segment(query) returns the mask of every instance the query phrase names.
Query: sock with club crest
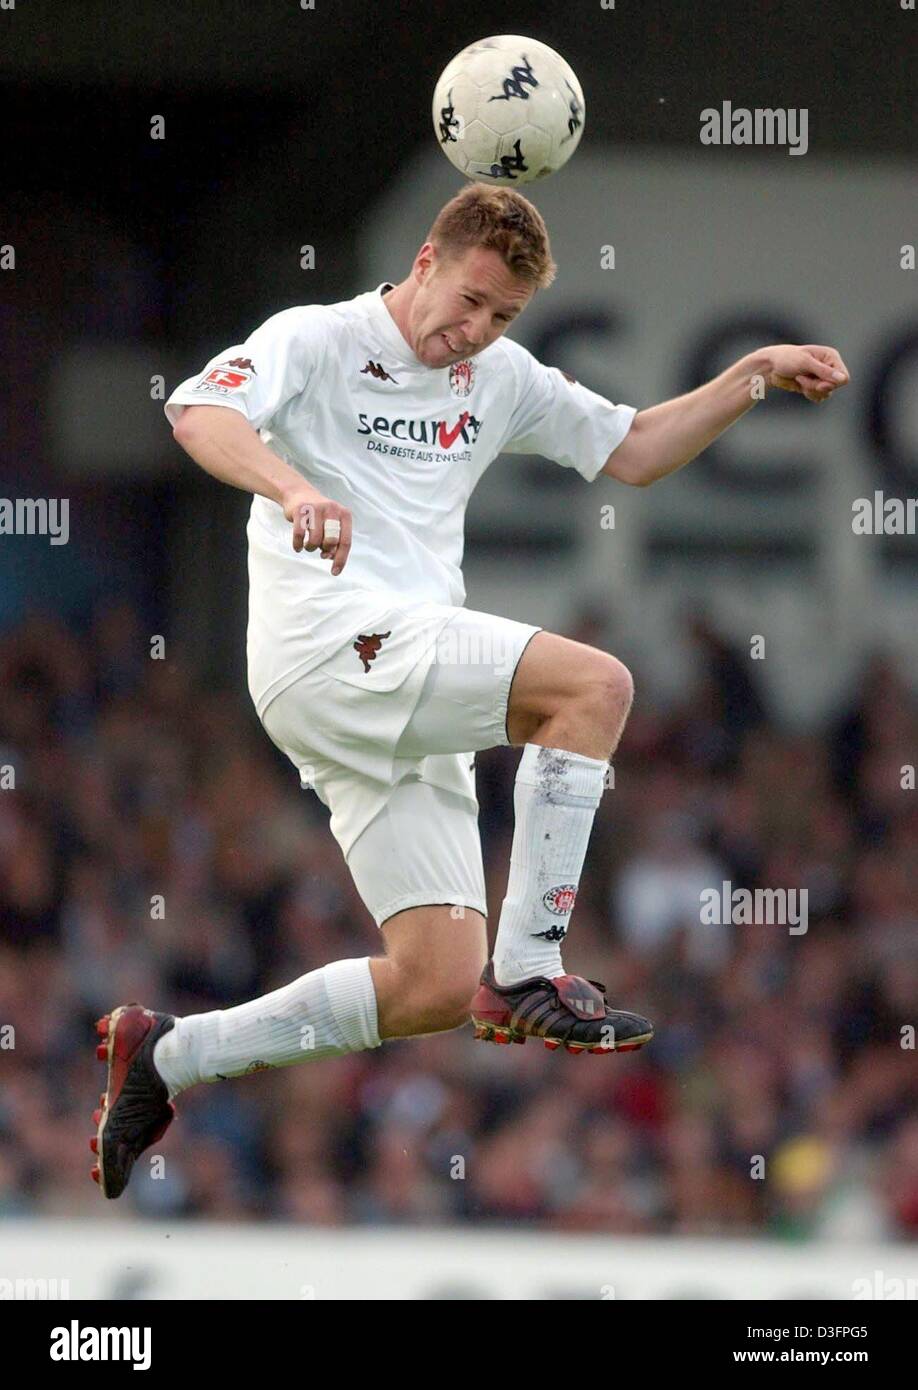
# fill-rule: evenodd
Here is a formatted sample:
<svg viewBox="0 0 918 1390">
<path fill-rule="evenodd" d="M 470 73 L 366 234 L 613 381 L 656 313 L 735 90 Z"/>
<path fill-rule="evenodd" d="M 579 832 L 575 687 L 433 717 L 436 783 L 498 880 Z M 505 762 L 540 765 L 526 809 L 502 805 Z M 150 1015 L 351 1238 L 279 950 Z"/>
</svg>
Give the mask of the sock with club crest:
<svg viewBox="0 0 918 1390">
<path fill-rule="evenodd" d="M 493 959 L 497 984 L 510 985 L 539 974 L 551 978 L 565 973 L 560 951 L 573 908 L 594 817 L 604 788 L 608 762 L 567 751 L 526 743 L 518 768 L 514 791 L 515 820 L 507 892 L 501 909 Z"/>
</svg>

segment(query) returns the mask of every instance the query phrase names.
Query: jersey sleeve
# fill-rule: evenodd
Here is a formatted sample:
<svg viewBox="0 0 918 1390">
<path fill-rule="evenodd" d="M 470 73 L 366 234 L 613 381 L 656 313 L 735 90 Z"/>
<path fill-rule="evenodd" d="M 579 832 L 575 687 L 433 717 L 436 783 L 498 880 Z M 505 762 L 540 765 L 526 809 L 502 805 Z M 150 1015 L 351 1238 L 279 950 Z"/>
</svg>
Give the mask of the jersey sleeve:
<svg viewBox="0 0 918 1390">
<path fill-rule="evenodd" d="M 518 344 L 508 342 L 518 379 L 518 395 L 500 452 L 538 454 L 575 470 L 589 482 L 599 475 L 610 454 L 625 438 L 637 411 L 635 407 L 613 403 L 589 389 L 556 367 L 545 366 Z"/>
<path fill-rule="evenodd" d="M 279 312 L 267 320 L 242 343 L 228 348 L 211 359 L 200 373 L 182 382 L 164 403 L 165 415 L 174 427 L 186 406 L 201 404 L 224 406 L 242 413 L 256 430 L 267 426 L 280 409 L 295 396 L 307 390 L 323 357 L 325 341 L 325 320 L 322 306 L 299 306 Z"/>
</svg>

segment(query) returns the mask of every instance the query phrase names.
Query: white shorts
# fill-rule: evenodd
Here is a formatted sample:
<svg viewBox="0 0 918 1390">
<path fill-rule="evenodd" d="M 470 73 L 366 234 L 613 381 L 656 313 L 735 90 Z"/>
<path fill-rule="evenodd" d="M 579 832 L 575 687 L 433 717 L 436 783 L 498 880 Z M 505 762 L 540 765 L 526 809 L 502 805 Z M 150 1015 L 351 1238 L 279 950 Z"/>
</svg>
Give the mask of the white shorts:
<svg viewBox="0 0 918 1390">
<path fill-rule="evenodd" d="M 511 683 L 521 654 L 539 627 L 472 610 L 424 604 L 395 609 L 378 634 L 354 634 L 380 641 L 348 645 L 274 697 L 261 718 L 267 734 L 297 767 L 303 787 L 312 787 L 331 812 L 330 827 L 344 854 L 361 897 L 377 924 L 409 907 L 445 902 L 487 913 L 473 769 L 475 751 L 509 744 L 506 722 Z"/>
</svg>

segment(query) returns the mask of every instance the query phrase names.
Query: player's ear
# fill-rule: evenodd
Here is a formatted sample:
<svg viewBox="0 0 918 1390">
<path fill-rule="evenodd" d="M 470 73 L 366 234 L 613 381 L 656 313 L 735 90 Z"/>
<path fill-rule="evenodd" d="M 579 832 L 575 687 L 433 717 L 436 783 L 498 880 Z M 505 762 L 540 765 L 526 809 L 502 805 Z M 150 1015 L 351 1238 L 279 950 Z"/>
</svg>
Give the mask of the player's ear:
<svg viewBox="0 0 918 1390">
<path fill-rule="evenodd" d="M 415 277 L 419 283 L 423 283 L 433 269 L 436 259 L 436 252 L 432 243 L 426 241 L 420 249 L 415 260 Z"/>
</svg>

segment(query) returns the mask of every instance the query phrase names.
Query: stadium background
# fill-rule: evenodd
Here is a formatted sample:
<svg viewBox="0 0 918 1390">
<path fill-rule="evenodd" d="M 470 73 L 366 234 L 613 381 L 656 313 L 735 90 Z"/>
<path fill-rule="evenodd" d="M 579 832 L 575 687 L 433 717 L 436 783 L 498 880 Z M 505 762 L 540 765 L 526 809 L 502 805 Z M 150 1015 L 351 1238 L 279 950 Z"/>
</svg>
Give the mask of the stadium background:
<svg viewBox="0 0 918 1390">
<path fill-rule="evenodd" d="M 33 1223 L 91 1221 L 152 1247 L 182 1222 L 266 1224 L 280 1242 L 302 1232 L 458 1226 L 482 1234 L 512 1228 L 568 1241 L 590 1233 L 610 1253 L 627 1237 L 670 1239 L 670 1260 L 691 1246 L 703 1270 L 740 1237 L 792 1277 L 804 1250 L 864 1251 L 862 1274 L 894 1266 L 918 1228 L 918 1130 L 914 1057 L 900 1031 L 916 1021 L 915 791 L 903 790 L 901 769 L 916 763 L 916 538 L 853 535 L 855 497 L 915 495 L 918 309 L 899 248 L 915 241 L 913 75 L 906 66 L 917 15 L 896 5 L 570 6 L 550 18 L 541 6 L 468 3 L 459 12 L 319 0 L 311 12 L 290 4 L 79 6 L 53 15 L 23 4 L 1 13 L 0 84 L 6 113 L 2 243 L 16 247 L 15 269 L 2 273 L 2 497 L 69 497 L 70 543 L 0 537 L 0 764 L 15 768 L 16 788 L 0 791 L 0 1024 L 15 1027 L 15 1047 L 0 1052 L 0 1273 L 65 1228 Z M 542 461 L 507 459 L 492 466 L 469 514 L 468 600 L 613 649 L 635 672 L 637 699 L 599 816 L 567 951 L 567 963 L 659 1022 L 647 1052 L 604 1062 L 474 1045 L 468 1031 L 189 1093 L 165 1142 L 163 1178 L 138 1174 L 123 1202 L 102 1206 L 88 1175 L 87 1121 L 98 1087 L 91 1021 L 124 997 L 181 1013 L 229 1005 L 331 959 L 375 950 L 376 937 L 315 803 L 257 726 L 244 686 L 245 497 L 206 478 L 171 440 L 153 378 L 172 385 L 289 303 L 338 300 L 404 273 L 436 210 L 461 182 L 434 147 L 428 99 L 440 67 L 467 41 L 494 32 L 527 32 L 560 48 L 578 73 L 588 101 L 585 138 L 570 168 L 529 192 L 548 220 L 560 277 L 513 336 L 609 396 L 645 406 L 711 375 L 767 322 L 840 347 L 854 379 L 820 414 L 797 401 L 770 400 L 684 475 L 639 494 L 587 486 Z M 701 929 L 699 889 L 721 883 L 808 888 L 810 929 L 799 938 L 771 925 Z M 699 111 L 721 104 L 809 109 L 809 153 L 700 146 Z M 478 758 L 481 822 L 495 919 L 507 870 L 514 753 Z M 48 1259 L 36 1271 L 80 1280 L 79 1262 Z M 582 1244 L 561 1246 L 582 1295 Z M 752 635 L 765 636 L 765 660 L 749 659 Z M 616 247 L 616 269 L 599 269 L 604 244 Z M 165 637 L 165 660 L 149 659 L 152 635 Z"/>
</svg>

